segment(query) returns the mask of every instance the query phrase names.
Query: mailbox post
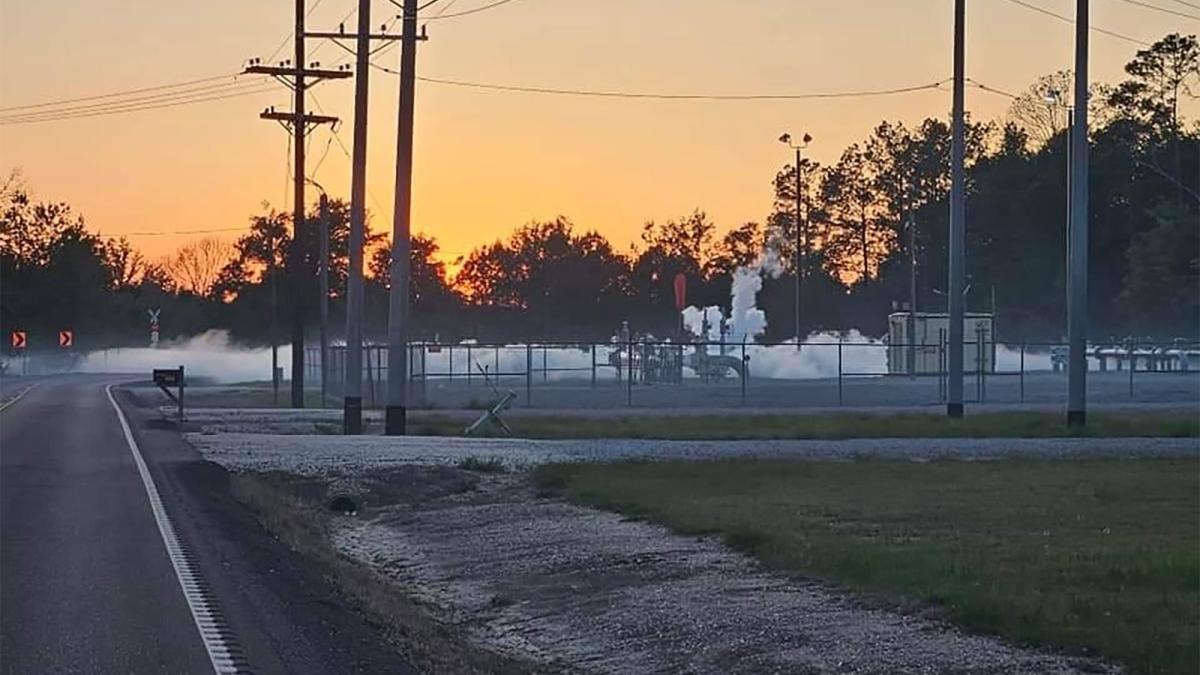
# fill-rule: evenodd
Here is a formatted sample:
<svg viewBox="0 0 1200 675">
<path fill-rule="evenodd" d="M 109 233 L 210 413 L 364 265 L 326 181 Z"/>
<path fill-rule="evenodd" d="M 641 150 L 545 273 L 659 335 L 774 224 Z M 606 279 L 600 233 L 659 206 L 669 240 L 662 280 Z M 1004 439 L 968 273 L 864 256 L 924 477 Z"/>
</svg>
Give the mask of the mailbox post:
<svg viewBox="0 0 1200 675">
<path fill-rule="evenodd" d="M 154 369 L 152 374 L 154 383 L 177 405 L 177 416 L 179 424 L 182 425 L 184 420 L 184 396 L 185 382 L 184 367 L 180 365 L 179 369 Z M 172 394 L 170 387 L 176 387 L 178 394 Z"/>
</svg>

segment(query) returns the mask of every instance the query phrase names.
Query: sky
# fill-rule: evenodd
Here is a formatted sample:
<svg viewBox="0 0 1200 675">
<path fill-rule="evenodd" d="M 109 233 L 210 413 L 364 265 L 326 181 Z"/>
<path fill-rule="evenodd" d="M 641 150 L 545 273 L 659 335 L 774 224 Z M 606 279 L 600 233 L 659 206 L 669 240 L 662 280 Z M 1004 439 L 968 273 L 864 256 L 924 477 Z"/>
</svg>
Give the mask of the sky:
<svg viewBox="0 0 1200 675">
<path fill-rule="evenodd" d="M 417 90 L 412 229 L 437 237 L 448 261 L 525 223 L 564 215 L 582 229 L 597 229 L 622 248 L 636 240 L 643 223 L 705 210 L 722 229 L 765 219 L 772 207 L 772 178 L 794 155 L 776 140 L 782 132 L 814 136 L 808 154 L 827 163 L 885 119 L 911 123 L 950 112 L 949 88 L 876 98 L 756 102 L 604 99 L 485 91 L 421 82 Z M 428 22 L 429 40 L 418 47 L 419 76 L 521 86 L 677 93 L 803 93 L 883 89 L 930 84 L 951 76 L 952 0 L 514 0 L 484 12 Z M 68 202 L 104 235 L 125 235 L 151 259 L 168 253 L 203 234 L 145 234 L 245 227 L 264 202 L 290 209 L 288 140 L 285 130 L 256 116 L 267 105 L 290 110 L 290 92 L 278 87 L 271 92 L 156 110 L 34 124 L 0 125 L 0 173 L 19 168 L 36 199 Z M 237 72 L 248 57 L 269 57 L 291 32 L 294 3 L 287 0 L 210 0 L 187 3 L 57 1 L 0 3 L 0 108 L 178 82 Z M 1018 92 L 1042 75 L 1073 66 L 1073 27 L 1008 0 L 967 1 L 967 75 L 994 88 Z M 372 69 L 370 83 L 367 204 L 373 229 L 391 231 L 398 78 Z M 1200 22 L 1119 0 L 1092 0 L 1093 24 L 1151 43 L 1170 32 L 1197 33 Z M 349 196 L 349 159 L 326 127 L 311 135 L 308 172 L 335 197 Z M 1117 82 L 1138 45 L 1092 32 L 1091 80 Z M 352 142 L 353 82 L 344 80 L 319 84 L 309 106 L 343 118 L 337 136 L 348 150 Z M 308 0 L 310 30 L 332 30 L 354 9 L 358 0 Z M 977 89 L 967 89 L 967 110 L 978 119 L 1003 118 L 1009 100 Z M 350 58 L 336 46 L 314 38 L 309 58 L 328 66 Z M 493 0 L 439 0 L 425 14 L 465 11 Z M 1073 16 L 1073 0 L 1022 0 L 1054 12 Z M 373 2 L 372 24 L 384 24 L 398 12 L 388 1 Z M 1200 16 L 1200 11 L 1173 0 L 1139 0 L 1159 7 Z M 399 49 L 378 55 L 377 63 L 396 69 Z M 290 57 L 291 43 L 274 60 Z"/>
</svg>

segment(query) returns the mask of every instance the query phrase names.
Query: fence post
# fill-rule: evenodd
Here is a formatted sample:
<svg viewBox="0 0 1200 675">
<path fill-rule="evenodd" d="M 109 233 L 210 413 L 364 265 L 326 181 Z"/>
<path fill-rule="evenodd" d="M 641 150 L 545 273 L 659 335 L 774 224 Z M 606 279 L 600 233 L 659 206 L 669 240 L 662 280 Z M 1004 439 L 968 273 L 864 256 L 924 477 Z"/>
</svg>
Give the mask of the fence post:
<svg viewBox="0 0 1200 675">
<path fill-rule="evenodd" d="M 501 380 L 500 358 L 499 351 L 499 345 L 494 345 L 494 381 L 498 387 Z"/>
<path fill-rule="evenodd" d="M 982 327 L 977 325 L 976 328 L 976 367 L 977 391 L 976 398 L 978 403 L 983 403 L 985 398 L 985 393 L 984 356 L 983 344 L 984 334 Z"/>
<path fill-rule="evenodd" d="M 938 391 L 939 401 L 945 402 L 946 397 L 947 374 L 946 341 L 946 329 L 939 329 L 938 358 L 938 381 L 939 389 Z"/>
<path fill-rule="evenodd" d="M 427 393 L 429 373 L 428 372 L 428 351 L 424 345 L 418 347 L 421 358 L 421 390 L 420 403 L 423 407 L 429 398 Z M 380 353 L 382 354 L 382 349 Z M 411 368 L 409 372 L 411 373 Z"/>
<path fill-rule="evenodd" d="M 547 355 L 548 349 L 547 345 L 543 345 L 543 382 L 548 382 L 548 362 Z"/>
<path fill-rule="evenodd" d="M 448 378 L 450 383 L 453 384 L 454 373 L 453 352 L 454 346 L 452 345 L 447 346 L 448 352 Z"/>
<path fill-rule="evenodd" d="M 591 386 L 594 390 L 596 386 L 596 367 L 597 369 L 596 357 L 597 345 L 593 343 L 590 348 L 591 354 Z"/>
<path fill-rule="evenodd" d="M 747 379 L 749 375 L 748 359 L 746 352 L 745 337 L 741 343 L 741 359 L 742 363 L 741 378 L 741 404 L 744 408 L 746 404 L 747 384 Z"/>
<path fill-rule="evenodd" d="M 1020 395 L 1020 402 L 1024 404 L 1025 396 L 1025 353 L 1026 345 L 1024 340 L 1022 340 L 1020 350 L 1020 372 L 1019 377 L 1020 389 L 1019 387 Z"/>
<path fill-rule="evenodd" d="M 627 344 L 628 365 L 627 376 L 627 406 L 632 406 L 632 398 L 634 371 L 633 366 L 633 342 L 631 337 Z"/>
<path fill-rule="evenodd" d="M 469 343 L 466 347 L 467 366 L 466 371 L 467 388 L 471 386 L 472 371 L 474 367 L 474 363 L 472 357 L 472 348 Z"/>
<path fill-rule="evenodd" d="M 532 345 L 527 342 L 526 349 L 527 354 L 526 365 L 526 403 L 527 407 L 532 407 L 532 400 L 531 396 L 532 386 Z"/>
<path fill-rule="evenodd" d="M 372 373 L 371 352 L 370 353 L 371 348 L 369 344 L 366 347 L 366 359 L 365 357 L 366 373 L 369 387 L 370 399 L 370 406 L 375 407 L 375 379 Z"/>
<path fill-rule="evenodd" d="M 841 337 L 839 337 L 837 357 L 838 369 L 838 403 L 839 407 L 843 405 L 844 400 L 843 387 L 843 341 Z"/>
<path fill-rule="evenodd" d="M 1134 398 L 1134 372 L 1136 369 L 1136 341 L 1134 338 L 1130 338 L 1129 346 L 1129 396 L 1131 400 Z"/>
</svg>

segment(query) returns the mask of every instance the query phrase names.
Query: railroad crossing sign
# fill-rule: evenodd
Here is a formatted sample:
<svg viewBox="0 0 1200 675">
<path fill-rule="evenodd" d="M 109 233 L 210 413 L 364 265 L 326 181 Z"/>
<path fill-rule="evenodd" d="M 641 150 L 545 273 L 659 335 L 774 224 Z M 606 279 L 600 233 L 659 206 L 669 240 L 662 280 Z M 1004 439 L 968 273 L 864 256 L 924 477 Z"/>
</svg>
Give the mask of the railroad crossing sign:
<svg viewBox="0 0 1200 675">
<path fill-rule="evenodd" d="M 150 337 L 151 347 L 157 347 L 159 342 L 159 317 L 161 313 L 161 308 L 156 308 L 146 310 L 150 320 Z"/>
<path fill-rule="evenodd" d="M 13 331 L 11 334 L 11 345 L 13 349 L 20 350 L 24 350 L 27 345 L 27 336 L 25 331 Z"/>
<path fill-rule="evenodd" d="M 73 346 L 73 332 L 69 330 L 61 330 L 58 332 L 59 340 L 59 346 L 65 348 Z"/>
</svg>

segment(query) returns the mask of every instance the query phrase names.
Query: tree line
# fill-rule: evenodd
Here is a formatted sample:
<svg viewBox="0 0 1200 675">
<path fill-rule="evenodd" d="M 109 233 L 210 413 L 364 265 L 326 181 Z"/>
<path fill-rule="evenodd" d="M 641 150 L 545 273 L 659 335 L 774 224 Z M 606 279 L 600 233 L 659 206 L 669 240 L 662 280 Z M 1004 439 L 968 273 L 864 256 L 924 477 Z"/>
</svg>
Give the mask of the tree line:
<svg viewBox="0 0 1200 675">
<path fill-rule="evenodd" d="M 688 304 L 728 306 L 732 273 L 772 248 L 783 263 L 782 275 L 766 278 L 757 303 L 767 311 L 769 340 L 792 338 L 798 227 L 806 227 L 809 243 L 804 282 L 804 330 L 884 332 L 887 313 L 909 300 L 914 275 L 918 311 L 945 310 L 951 125 L 933 117 L 912 125 L 885 120 L 828 166 L 809 160 L 783 167 L 773 178 L 775 197 L 764 220 L 722 228 L 699 209 L 676 219 L 645 223 L 638 241 L 623 250 L 597 231 L 579 227 L 565 217 L 518 226 L 507 238 L 480 246 L 465 257 L 451 279 L 435 238 L 419 234 L 412 238 L 410 299 L 415 339 L 605 339 L 625 320 L 639 332 L 670 336 L 677 328 L 672 281 L 681 272 L 688 280 Z M 46 334 L 73 326 L 82 345 L 144 341 L 147 329 L 146 309 L 162 307 L 164 339 L 219 327 L 248 342 L 284 341 L 291 302 L 307 297 L 309 324 L 315 330 L 315 273 L 319 214 L 312 212 L 301 225 L 300 256 L 292 260 L 292 218 L 266 205 L 232 245 L 211 237 L 190 243 L 162 260 L 147 260 L 126 241 L 93 235 L 66 203 L 36 203 L 16 173 L 0 189 L 4 225 L 0 235 L 0 327 Z M 1093 336 L 1196 337 L 1200 322 L 1200 124 L 1181 115 L 1179 106 L 1200 92 L 1200 49 L 1195 36 L 1169 35 L 1136 54 L 1116 85 L 1094 84 L 1089 101 L 1090 310 Z M 1005 120 L 967 123 L 967 309 L 995 312 L 1001 339 L 1058 340 L 1064 332 L 1068 137 L 1065 93 L 1071 90 L 1071 72 L 1044 76 L 1015 98 Z M 381 339 L 386 332 L 390 252 L 384 233 L 368 231 L 366 335 Z M 330 291 L 334 331 L 341 333 L 348 263 L 349 209 L 344 201 L 330 200 Z M 797 220 L 796 185 L 805 206 Z"/>
</svg>

